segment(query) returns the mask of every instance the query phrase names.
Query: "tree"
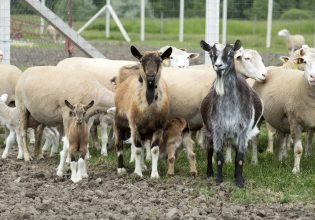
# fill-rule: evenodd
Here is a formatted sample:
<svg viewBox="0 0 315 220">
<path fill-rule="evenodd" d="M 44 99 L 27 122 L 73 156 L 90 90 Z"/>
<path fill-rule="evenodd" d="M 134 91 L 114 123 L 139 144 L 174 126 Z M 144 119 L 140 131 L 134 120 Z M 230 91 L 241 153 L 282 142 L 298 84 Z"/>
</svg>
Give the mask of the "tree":
<svg viewBox="0 0 315 220">
<path fill-rule="evenodd" d="M 74 21 L 83 21 L 87 20 L 95 14 L 98 8 L 94 5 L 92 0 L 72 0 L 72 16 Z M 67 19 L 68 13 L 68 0 L 59 0 L 57 5 L 55 7 L 56 14 L 65 20 Z"/>
</svg>

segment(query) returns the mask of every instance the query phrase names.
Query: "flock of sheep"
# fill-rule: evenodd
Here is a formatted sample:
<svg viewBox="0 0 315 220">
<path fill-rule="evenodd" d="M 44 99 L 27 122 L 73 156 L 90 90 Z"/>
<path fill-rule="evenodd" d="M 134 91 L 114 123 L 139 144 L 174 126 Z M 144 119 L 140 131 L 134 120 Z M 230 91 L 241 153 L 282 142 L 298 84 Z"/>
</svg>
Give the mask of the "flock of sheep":
<svg viewBox="0 0 315 220">
<path fill-rule="evenodd" d="M 63 135 L 63 148 L 60 154 L 60 161 L 57 171 L 58 177 L 63 175 L 65 162 L 70 163 L 72 181 L 77 182 L 88 176 L 86 161 L 89 157 L 88 143 L 90 130 L 94 126 L 101 125 L 102 155 L 107 155 L 108 136 L 107 131 L 108 125 L 113 127 L 117 157 L 117 174 L 126 173 L 123 156 L 123 148 L 126 143 L 131 143 L 131 156 L 130 161 L 135 163 L 134 173 L 140 177 L 146 168 L 145 160 L 152 160 L 151 178 L 158 178 L 158 160 L 166 157 L 168 166 L 167 175 L 174 175 L 175 158 L 184 145 L 192 175 L 197 174 L 192 132 L 200 131 L 200 144 L 208 149 L 208 168 L 207 173 L 209 177 L 214 175 L 212 167 L 213 153 L 216 152 L 216 163 L 218 167 L 217 182 L 222 182 L 222 163 L 232 161 L 231 150 L 233 145 L 236 151 L 235 158 L 235 184 L 242 188 L 245 183 L 242 173 L 245 151 L 250 140 L 252 147 L 252 163 L 257 164 L 257 147 L 259 128 L 263 117 L 267 125 L 269 142 L 267 150 L 273 153 L 273 134 L 277 133 L 278 141 L 276 145 L 277 157 L 280 161 L 293 140 L 294 150 L 294 162 L 293 173 L 300 172 L 300 162 L 303 149 L 301 138 L 302 132 L 307 132 L 306 152 L 310 154 L 315 121 L 314 103 L 315 91 L 315 49 L 304 45 L 287 57 L 281 57 L 283 65 L 278 67 L 272 66 L 266 68 L 258 52 L 251 49 L 243 49 L 240 40 L 231 45 L 208 44 L 202 40 L 201 46 L 210 56 L 213 65 L 189 65 L 189 61 L 198 57 L 198 53 L 189 53 L 184 49 L 167 46 L 157 51 L 149 51 L 142 53 L 135 47 L 131 46 L 131 53 L 139 62 L 130 61 L 75 57 L 62 60 L 55 66 L 39 66 L 29 68 L 22 73 L 18 68 L 12 65 L 0 64 L 1 79 L 0 84 L 0 121 L 6 128 L 6 147 L 1 158 L 7 158 L 10 148 L 16 140 L 19 151 L 17 157 L 26 161 L 43 158 L 43 154 L 51 148 L 50 157 L 58 152 L 59 140 Z M 34 155 L 30 154 L 29 145 L 34 146 Z M 223 156 L 223 146 L 226 146 L 226 157 Z"/>
</svg>

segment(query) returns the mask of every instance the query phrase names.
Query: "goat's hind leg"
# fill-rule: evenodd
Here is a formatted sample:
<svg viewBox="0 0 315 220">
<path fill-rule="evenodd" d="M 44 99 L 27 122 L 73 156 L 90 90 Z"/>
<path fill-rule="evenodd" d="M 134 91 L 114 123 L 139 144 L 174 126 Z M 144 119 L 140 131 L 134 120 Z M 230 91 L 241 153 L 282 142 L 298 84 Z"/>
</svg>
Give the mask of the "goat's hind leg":
<svg viewBox="0 0 315 220">
<path fill-rule="evenodd" d="M 237 187 L 243 188 L 245 184 L 245 181 L 243 175 L 244 156 L 244 155 L 245 154 L 237 150 L 235 160 L 235 183 Z"/>
<path fill-rule="evenodd" d="M 114 126 L 115 140 L 115 144 L 117 156 L 118 165 L 117 167 L 117 171 L 118 175 L 125 174 L 126 172 L 126 170 L 124 166 L 123 155 L 123 142 L 124 132 L 122 128 L 118 128 L 117 125 L 116 126 L 114 122 Z"/>
<path fill-rule="evenodd" d="M 86 162 L 87 146 L 87 142 L 86 144 L 82 144 L 79 149 L 80 153 L 80 157 L 78 161 L 78 165 L 77 178 L 79 179 L 86 178 L 88 177 L 87 170 Z"/>
</svg>

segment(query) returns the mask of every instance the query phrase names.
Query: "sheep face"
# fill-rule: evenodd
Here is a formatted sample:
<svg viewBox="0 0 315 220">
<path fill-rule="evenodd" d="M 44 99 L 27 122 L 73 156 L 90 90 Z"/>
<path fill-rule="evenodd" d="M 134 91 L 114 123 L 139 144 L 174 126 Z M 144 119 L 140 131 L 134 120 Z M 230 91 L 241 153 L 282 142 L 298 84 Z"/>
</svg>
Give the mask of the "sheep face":
<svg viewBox="0 0 315 220">
<path fill-rule="evenodd" d="M 75 122 L 77 126 L 82 124 L 85 120 L 85 115 L 88 109 L 92 107 L 94 105 L 94 101 L 92 101 L 87 105 L 79 104 L 71 105 L 69 101 L 65 100 L 65 104 L 70 110 L 70 116 L 75 118 Z"/>
<path fill-rule="evenodd" d="M 160 78 L 161 74 L 162 62 L 170 56 L 172 52 L 172 48 L 170 47 L 162 54 L 161 55 L 157 52 L 146 52 L 142 55 L 134 46 L 131 46 L 131 52 L 135 58 L 136 57 L 140 62 L 140 76 L 139 81 L 145 85 L 147 89 L 146 90 L 146 96 L 148 104 L 152 103 L 156 95 L 155 88 L 156 88 Z"/>
<path fill-rule="evenodd" d="M 199 54 L 197 53 L 189 53 L 184 49 L 175 49 L 175 52 L 174 49 L 169 59 L 169 65 L 170 67 L 179 68 L 188 68 L 190 64 L 190 60 L 191 60 L 195 59 L 199 57 Z"/>
<path fill-rule="evenodd" d="M 297 58 L 297 63 L 299 64 L 303 63 L 305 64 L 304 69 L 304 74 L 310 86 L 315 86 L 315 53 L 311 53 L 311 54 L 304 55 L 303 57 L 299 58 Z"/>
<path fill-rule="evenodd" d="M 260 82 L 265 80 L 267 75 L 267 71 L 261 57 L 257 51 L 248 49 L 244 50 L 245 49 L 241 49 L 236 52 L 234 59 L 237 65 L 235 65 L 236 71 L 249 78 L 252 78 Z"/>
<path fill-rule="evenodd" d="M 234 45 L 226 44 L 228 45 L 219 44 L 215 44 L 211 46 L 204 41 L 200 42 L 201 47 L 206 51 L 208 51 L 215 71 L 217 72 L 218 78 L 222 76 L 229 71 L 228 71 L 234 63 L 234 56 L 236 51 L 240 49 L 241 45 L 241 41 L 237 40 Z"/>
</svg>

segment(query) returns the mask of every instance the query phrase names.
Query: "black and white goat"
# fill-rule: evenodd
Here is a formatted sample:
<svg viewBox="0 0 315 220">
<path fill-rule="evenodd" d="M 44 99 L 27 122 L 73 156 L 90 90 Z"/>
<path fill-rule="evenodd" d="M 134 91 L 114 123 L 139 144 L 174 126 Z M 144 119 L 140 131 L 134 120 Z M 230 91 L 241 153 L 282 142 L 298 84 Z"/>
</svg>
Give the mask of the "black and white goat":
<svg viewBox="0 0 315 220">
<path fill-rule="evenodd" d="M 204 133 L 204 139 L 203 144 L 208 148 L 208 160 L 207 177 L 214 176 L 212 165 L 213 150 L 216 154 L 218 171 L 216 179 L 217 185 L 223 181 L 222 173 L 222 169 L 224 161 L 223 152 L 223 146 L 229 142 L 234 146 L 236 151 L 235 164 L 235 182 L 238 187 L 244 187 L 245 182 L 243 176 L 243 172 L 244 158 L 248 143 L 252 137 L 257 135 L 259 131 L 256 125 L 262 114 L 263 108 L 261 99 L 258 96 L 248 85 L 244 79 L 236 74 L 234 62 L 234 53 L 241 47 L 241 43 L 238 39 L 234 45 L 229 45 L 215 44 L 211 46 L 204 41 L 200 42 L 201 47 L 209 53 L 214 69 L 217 73 L 217 77 L 212 86 L 209 92 L 202 102 L 201 107 L 201 112 L 204 125 L 203 129 Z"/>
</svg>

